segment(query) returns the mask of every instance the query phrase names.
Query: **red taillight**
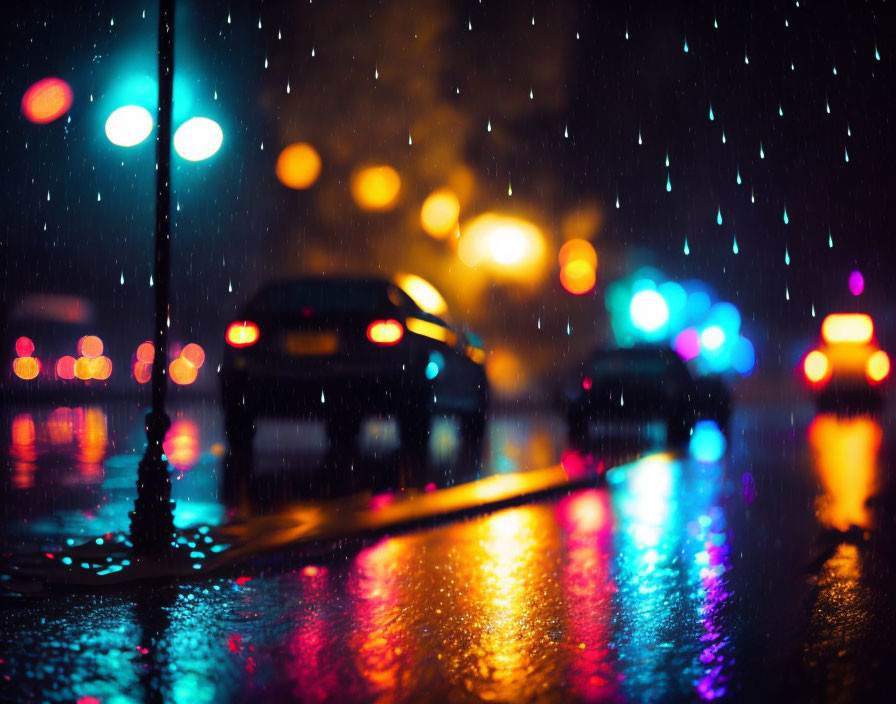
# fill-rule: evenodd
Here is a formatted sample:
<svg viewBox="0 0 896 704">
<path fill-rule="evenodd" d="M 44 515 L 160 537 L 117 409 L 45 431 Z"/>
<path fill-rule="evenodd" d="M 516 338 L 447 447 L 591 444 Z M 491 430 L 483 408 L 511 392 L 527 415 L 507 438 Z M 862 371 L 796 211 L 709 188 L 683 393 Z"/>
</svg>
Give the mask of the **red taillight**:
<svg viewBox="0 0 896 704">
<path fill-rule="evenodd" d="M 371 342 L 382 345 L 396 345 L 402 338 L 404 333 L 404 329 L 401 323 L 393 319 L 387 320 L 377 320 L 372 322 L 367 329 L 367 337 Z"/>
<path fill-rule="evenodd" d="M 231 346 L 236 348 L 247 347 L 255 344 L 259 338 L 259 328 L 255 323 L 246 321 L 232 323 L 227 329 L 225 337 L 227 341 Z"/>
</svg>

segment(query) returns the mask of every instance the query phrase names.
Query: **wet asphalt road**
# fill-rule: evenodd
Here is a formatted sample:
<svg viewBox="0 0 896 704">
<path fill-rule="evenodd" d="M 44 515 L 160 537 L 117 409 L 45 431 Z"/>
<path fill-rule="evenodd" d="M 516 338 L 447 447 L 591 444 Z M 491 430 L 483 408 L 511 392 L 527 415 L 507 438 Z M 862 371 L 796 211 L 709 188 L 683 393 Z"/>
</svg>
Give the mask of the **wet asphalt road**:
<svg viewBox="0 0 896 704">
<path fill-rule="evenodd" d="M 2 698 L 23 701 L 132 702 L 281 701 L 683 701 L 704 699 L 850 701 L 892 700 L 896 511 L 891 468 L 892 418 L 817 416 L 808 408 L 738 408 L 718 460 L 723 436 L 706 427 L 683 453 L 665 452 L 657 429 L 599 428 L 594 460 L 612 468 L 595 486 L 496 511 L 442 521 L 372 539 L 335 541 L 287 564 L 274 560 L 239 573 L 172 585 L 39 597 L 7 597 L 0 601 Z M 125 402 L 98 407 L 11 407 L 4 419 L 3 552 L 58 551 L 71 542 L 126 529 L 137 463 L 143 444 L 142 409 Z M 227 490 L 227 465 L 216 404 L 212 400 L 187 403 L 176 413 L 166 450 L 173 466 L 177 526 L 214 525 L 319 492 L 338 502 L 342 487 L 318 479 L 330 460 L 320 427 L 270 423 L 259 430 L 253 480 L 244 494 Z M 376 493 L 399 481 L 425 485 L 427 493 L 480 476 L 515 473 L 568 461 L 563 421 L 549 414 L 528 413 L 493 417 L 481 467 L 469 466 L 450 420 L 434 428 L 429 469 L 422 475 L 394 473 L 397 439 L 390 422 L 368 423 L 350 468 L 356 477 L 377 477 Z"/>
</svg>

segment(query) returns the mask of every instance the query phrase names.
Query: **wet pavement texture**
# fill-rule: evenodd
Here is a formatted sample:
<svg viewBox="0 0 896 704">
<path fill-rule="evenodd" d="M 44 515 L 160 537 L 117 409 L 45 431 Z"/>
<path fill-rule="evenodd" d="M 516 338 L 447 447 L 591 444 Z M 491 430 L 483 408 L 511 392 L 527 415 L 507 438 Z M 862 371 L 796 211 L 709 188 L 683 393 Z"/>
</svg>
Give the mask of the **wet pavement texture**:
<svg viewBox="0 0 896 704">
<path fill-rule="evenodd" d="M 287 560 L 267 559 L 239 570 L 170 584 L 2 598 L 2 697 L 22 701 L 128 702 L 309 701 L 684 701 L 705 699 L 861 701 L 892 700 L 894 603 L 894 498 L 890 460 L 891 416 L 840 418 L 803 409 L 738 408 L 726 436 L 711 426 L 698 427 L 687 448 L 667 452 L 653 427 L 622 435 L 619 428 L 599 428 L 592 463 L 606 468 L 605 477 L 586 488 L 558 491 L 521 505 L 439 518 L 440 499 L 456 484 L 492 475 L 525 476 L 559 463 L 564 467 L 587 461 L 566 451 L 564 422 L 550 413 L 494 414 L 480 466 L 470 466 L 450 418 L 434 427 L 426 475 L 393 474 L 401 450 L 392 423 L 376 420 L 365 425 L 360 447 L 350 472 L 383 480 L 360 498 L 319 480 L 332 461 L 321 427 L 271 422 L 258 429 L 252 480 L 238 492 L 227 488 L 228 460 L 216 404 L 197 401 L 177 410 L 168 440 L 178 528 L 207 527 L 324 495 L 327 505 L 388 511 L 401 481 L 434 507 L 423 524 L 391 530 L 387 520 L 373 536 L 329 540 Z M 6 557 L 28 551 L 59 553 L 69 545 L 127 529 L 137 462 L 143 447 L 142 408 L 129 402 L 101 406 L 9 409 L 3 425 L 5 461 L 2 550 Z"/>
</svg>

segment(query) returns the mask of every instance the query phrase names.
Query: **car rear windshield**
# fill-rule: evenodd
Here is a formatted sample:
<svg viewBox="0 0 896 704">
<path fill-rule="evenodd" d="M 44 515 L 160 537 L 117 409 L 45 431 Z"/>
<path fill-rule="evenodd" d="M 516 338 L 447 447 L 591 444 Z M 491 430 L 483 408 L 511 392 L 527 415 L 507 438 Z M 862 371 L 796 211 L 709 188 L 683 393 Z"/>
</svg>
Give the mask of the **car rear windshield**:
<svg viewBox="0 0 896 704">
<path fill-rule="evenodd" d="M 396 302 L 395 293 L 390 291 L 396 287 L 384 281 L 372 280 L 323 280 L 319 281 L 297 281 L 277 282 L 266 287 L 252 300 L 251 309 L 274 313 L 283 313 L 311 308 L 315 313 L 374 312 Z"/>
</svg>

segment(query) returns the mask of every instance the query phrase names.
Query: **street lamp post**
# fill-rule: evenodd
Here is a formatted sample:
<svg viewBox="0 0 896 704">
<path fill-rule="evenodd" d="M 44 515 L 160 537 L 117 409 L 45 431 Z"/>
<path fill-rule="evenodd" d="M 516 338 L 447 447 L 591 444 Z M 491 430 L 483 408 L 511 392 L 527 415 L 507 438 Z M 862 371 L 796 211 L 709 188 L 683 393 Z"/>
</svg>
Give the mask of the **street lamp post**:
<svg viewBox="0 0 896 704">
<path fill-rule="evenodd" d="M 131 541 L 137 556 L 159 556 L 167 554 L 172 548 L 174 530 L 169 471 L 163 452 L 163 441 L 171 422 L 164 409 L 167 380 L 167 342 L 169 302 L 170 256 L 170 176 L 174 56 L 174 0 L 160 0 L 158 35 L 158 125 L 156 157 L 157 168 L 156 191 L 156 216 L 154 246 L 154 280 L 155 284 L 154 337 L 155 352 L 152 369 L 152 408 L 145 420 L 148 445 L 138 468 L 137 492 L 130 524 Z"/>
</svg>

